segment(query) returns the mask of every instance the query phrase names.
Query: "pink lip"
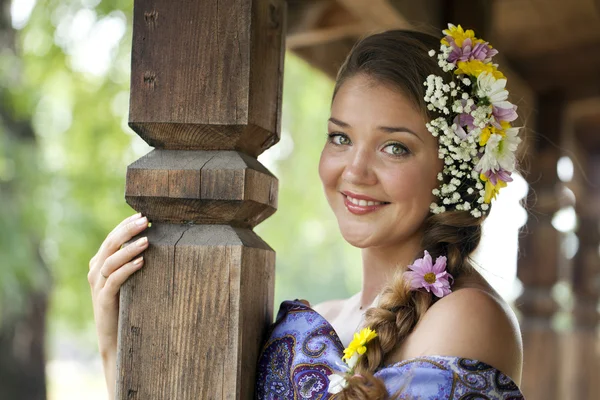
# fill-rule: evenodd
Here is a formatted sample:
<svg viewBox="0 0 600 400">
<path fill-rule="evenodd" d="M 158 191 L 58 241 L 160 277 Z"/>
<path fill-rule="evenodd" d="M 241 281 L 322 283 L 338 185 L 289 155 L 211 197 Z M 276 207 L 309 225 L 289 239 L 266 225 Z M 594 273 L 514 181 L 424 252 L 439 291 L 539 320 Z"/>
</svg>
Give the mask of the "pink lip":
<svg viewBox="0 0 600 400">
<path fill-rule="evenodd" d="M 383 201 L 373 198 L 363 195 L 355 193 L 348 191 L 342 191 L 341 193 L 345 195 L 345 196 L 349 196 L 355 199 L 361 200 L 372 201 L 381 202 Z"/>
<path fill-rule="evenodd" d="M 344 203 L 349 212 L 357 215 L 361 215 L 376 211 L 384 207 L 390 203 L 367 206 L 360 206 L 353 203 L 349 200 L 345 194 L 344 196 Z M 375 200 L 370 200 L 373 201 Z"/>
</svg>

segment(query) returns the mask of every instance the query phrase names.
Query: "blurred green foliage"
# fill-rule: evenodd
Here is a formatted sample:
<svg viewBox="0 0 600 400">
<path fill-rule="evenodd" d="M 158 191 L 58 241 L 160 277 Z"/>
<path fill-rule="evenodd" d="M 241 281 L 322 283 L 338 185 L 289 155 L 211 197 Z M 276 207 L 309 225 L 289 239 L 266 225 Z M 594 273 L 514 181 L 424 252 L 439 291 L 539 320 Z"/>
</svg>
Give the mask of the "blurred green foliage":
<svg viewBox="0 0 600 400">
<path fill-rule="evenodd" d="M 127 125 L 133 3 L 129 0 L 100 1 L 96 0 L 38 1 L 24 26 L 18 26 L 15 52 L 5 48 L 0 54 L 0 74 L 3 106 L 16 116 L 32 123 L 36 139 L 25 145 L 15 143 L 0 130 L 0 225 L 0 251 L 1 255 L 0 289 L 4 298 L 11 297 L 25 285 L 47 284 L 36 259 L 37 251 L 49 267 L 53 281 L 49 322 L 51 327 L 62 326 L 77 330 L 93 325 L 91 300 L 87 281 L 88 263 L 110 230 L 123 219 L 134 212 L 123 200 L 126 166 L 151 150 Z M 340 236 L 335 219 L 324 197 L 318 174 L 318 161 L 325 139 L 333 82 L 292 54 L 287 53 L 284 78 L 282 140 L 258 158 L 279 178 L 279 210 L 254 230 L 276 250 L 276 274 L 275 312 L 283 299 L 305 298 L 314 303 L 327 299 L 345 297 L 360 288 L 360 251 L 349 246 Z M 109 58 L 103 70 L 101 62 L 89 65 L 90 58 L 104 51 Z M 39 246 L 29 240 L 32 236 L 39 235 Z M 7 202 L 8 181 L 13 194 Z"/>
</svg>

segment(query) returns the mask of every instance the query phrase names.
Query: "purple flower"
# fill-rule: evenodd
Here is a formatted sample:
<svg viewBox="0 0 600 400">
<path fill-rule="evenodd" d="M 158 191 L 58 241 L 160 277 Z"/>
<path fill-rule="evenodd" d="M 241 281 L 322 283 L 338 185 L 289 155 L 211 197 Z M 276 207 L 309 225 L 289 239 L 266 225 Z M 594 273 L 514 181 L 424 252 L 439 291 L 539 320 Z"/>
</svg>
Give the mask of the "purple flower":
<svg viewBox="0 0 600 400">
<path fill-rule="evenodd" d="M 491 48 L 487 42 L 482 43 L 478 42 L 473 48 L 471 52 L 471 59 L 480 60 L 485 63 L 490 62 L 492 57 L 499 52 L 495 49 Z"/>
<path fill-rule="evenodd" d="M 469 135 L 463 127 L 467 126 L 469 133 L 474 127 L 473 123 L 474 119 L 473 116 L 467 113 L 463 113 L 456 115 L 453 121 L 458 127 L 456 134 L 464 141 Z"/>
<path fill-rule="evenodd" d="M 459 61 L 479 60 L 485 63 L 490 62 L 492 57 L 498 53 L 497 49 L 492 49 L 487 42 L 479 42 L 474 45 L 471 38 L 464 39 L 462 43 L 462 47 L 457 45 L 455 41 L 452 37 L 446 37 L 446 39 L 452 48 L 452 50 L 448 57 L 448 62 L 455 63 Z"/>
<path fill-rule="evenodd" d="M 410 284 L 411 290 L 416 290 L 420 288 L 425 288 L 428 292 L 432 292 L 438 297 L 443 297 L 451 292 L 449 279 L 453 279 L 452 275 L 445 271 L 446 267 L 446 256 L 441 256 L 437 257 L 435 264 L 432 264 L 432 258 L 426 249 L 423 258 L 416 259 L 413 264 L 407 267 L 411 270 L 404 273 Z"/>
<path fill-rule="evenodd" d="M 499 179 L 505 182 L 510 182 L 514 180 L 511 177 L 511 172 L 507 171 L 502 168 L 501 167 L 498 171 L 490 170 L 484 172 L 484 174 L 493 185 L 496 186 Z"/>
<path fill-rule="evenodd" d="M 494 106 L 492 108 L 492 114 L 495 120 L 492 124 L 497 128 L 501 128 L 499 121 L 503 121 L 508 122 L 514 121 L 518 116 L 516 112 L 517 108 L 515 104 L 510 108 L 501 108 Z"/>
</svg>

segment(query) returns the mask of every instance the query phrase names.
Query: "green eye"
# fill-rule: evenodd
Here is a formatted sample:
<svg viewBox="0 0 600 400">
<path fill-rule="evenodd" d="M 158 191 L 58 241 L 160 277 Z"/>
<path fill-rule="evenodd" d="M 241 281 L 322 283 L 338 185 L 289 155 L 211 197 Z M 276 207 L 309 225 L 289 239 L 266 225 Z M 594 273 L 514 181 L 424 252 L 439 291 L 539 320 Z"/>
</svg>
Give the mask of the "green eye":
<svg viewBox="0 0 600 400">
<path fill-rule="evenodd" d="M 387 147 L 394 147 L 401 150 L 399 152 L 393 151 L 391 152 L 393 153 L 387 153 L 389 154 L 397 156 L 400 156 L 410 153 L 407 148 L 403 145 L 399 143 L 391 143 L 386 146 Z"/>
<path fill-rule="evenodd" d="M 343 140 L 347 140 L 349 141 L 347 136 L 345 134 L 337 133 L 328 134 L 330 133 L 327 134 L 328 138 L 328 142 L 329 142 L 335 145 L 341 145 L 348 144 L 348 142 L 342 142 L 338 143 L 335 141 L 335 137 L 340 137 L 340 142 L 343 138 Z"/>
<path fill-rule="evenodd" d="M 336 146 L 340 146 L 347 145 L 351 143 L 347 135 L 340 133 L 327 133 L 327 142 L 332 144 Z M 385 148 L 389 147 L 393 147 L 400 150 L 396 151 L 392 149 L 392 152 L 385 152 L 394 157 L 404 157 L 411 153 L 403 144 L 396 142 L 388 144 Z M 339 141 L 340 142 L 336 141 L 336 137 L 339 137 Z"/>
</svg>

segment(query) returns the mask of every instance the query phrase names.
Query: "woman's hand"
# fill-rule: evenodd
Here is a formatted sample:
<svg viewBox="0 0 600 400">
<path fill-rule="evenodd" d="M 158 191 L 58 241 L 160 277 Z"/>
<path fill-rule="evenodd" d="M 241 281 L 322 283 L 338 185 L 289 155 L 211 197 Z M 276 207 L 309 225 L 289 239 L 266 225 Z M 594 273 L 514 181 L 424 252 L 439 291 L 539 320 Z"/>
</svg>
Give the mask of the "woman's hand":
<svg viewBox="0 0 600 400">
<path fill-rule="evenodd" d="M 122 284 L 136 271 L 144 264 L 143 256 L 135 258 L 149 246 L 146 236 L 129 245 L 123 246 L 129 240 L 144 230 L 148 224 L 147 218 L 138 213 L 122 222 L 109 233 L 97 252 L 90 260 L 88 278 L 91 289 L 95 322 L 98 336 L 99 350 L 104 360 L 116 360 L 119 301 L 119 291 Z"/>
</svg>

